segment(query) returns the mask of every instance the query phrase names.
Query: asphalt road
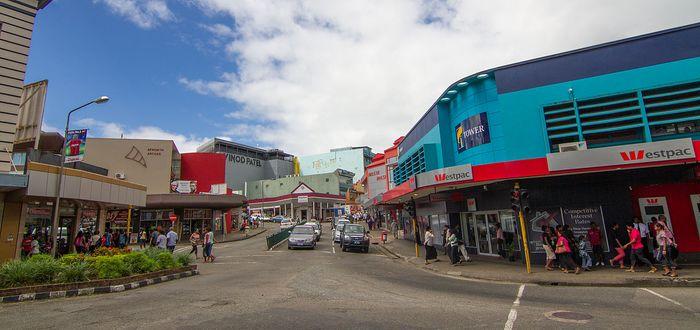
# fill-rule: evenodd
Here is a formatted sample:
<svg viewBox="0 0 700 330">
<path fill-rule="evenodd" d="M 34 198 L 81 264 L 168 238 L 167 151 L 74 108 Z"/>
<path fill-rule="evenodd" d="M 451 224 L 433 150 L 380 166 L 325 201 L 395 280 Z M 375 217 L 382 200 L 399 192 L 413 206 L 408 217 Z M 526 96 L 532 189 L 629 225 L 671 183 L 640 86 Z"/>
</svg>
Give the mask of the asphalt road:
<svg viewBox="0 0 700 330">
<path fill-rule="evenodd" d="M 662 328 L 667 329 L 696 328 L 700 322 L 700 289 L 666 289 L 614 288 L 546 287 L 473 281 L 436 275 L 386 257 L 374 245 L 369 254 L 350 252 L 344 253 L 330 242 L 330 228 L 325 228 L 323 238 L 315 250 L 287 250 L 285 245 L 274 251 L 265 251 L 265 235 L 242 241 L 215 245 L 217 259 L 214 264 L 200 264 L 201 275 L 119 293 L 0 305 L 0 328 L 178 328 L 201 329 L 236 328 L 297 328 L 301 329 L 358 328 L 460 328 L 519 329 L 576 327 L 585 328 Z"/>
</svg>

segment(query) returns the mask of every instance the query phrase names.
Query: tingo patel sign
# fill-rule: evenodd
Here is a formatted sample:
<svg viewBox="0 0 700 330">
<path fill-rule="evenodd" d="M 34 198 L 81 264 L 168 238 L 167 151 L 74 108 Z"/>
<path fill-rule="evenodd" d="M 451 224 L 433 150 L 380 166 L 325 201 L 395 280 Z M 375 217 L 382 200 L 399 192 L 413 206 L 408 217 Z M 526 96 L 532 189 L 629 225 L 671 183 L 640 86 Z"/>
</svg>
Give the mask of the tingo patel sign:
<svg viewBox="0 0 700 330">
<path fill-rule="evenodd" d="M 548 166 L 550 171 L 556 171 L 597 167 L 622 165 L 639 164 L 663 161 L 669 161 L 689 159 L 695 159 L 695 154 L 691 138 L 681 139 L 625 145 L 585 150 L 554 153 L 547 154 L 547 158 Z"/>
<path fill-rule="evenodd" d="M 462 165 L 438 169 L 416 175 L 416 181 L 417 187 L 429 186 L 438 184 L 455 182 L 473 180 L 473 175 L 471 163 L 466 165 Z"/>
<path fill-rule="evenodd" d="M 463 121 L 455 127 L 456 140 L 458 153 L 479 145 L 485 144 L 490 142 L 490 135 L 488 122 L 488 118 L 486 112 L 484 112 L 471 116 Z"/>
</svg>

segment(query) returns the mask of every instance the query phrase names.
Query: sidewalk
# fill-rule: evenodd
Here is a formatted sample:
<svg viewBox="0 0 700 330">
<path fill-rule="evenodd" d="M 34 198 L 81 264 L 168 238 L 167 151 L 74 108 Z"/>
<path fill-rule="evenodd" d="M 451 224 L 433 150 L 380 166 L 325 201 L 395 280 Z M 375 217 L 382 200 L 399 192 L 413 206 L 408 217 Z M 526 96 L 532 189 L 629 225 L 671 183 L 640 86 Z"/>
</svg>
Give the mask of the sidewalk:
<svg viewBox="0 0 700 330">
<path fill-rule="evenodd" d="M 425 265 L 424 255 L 425 251 L 423 247 L 419 245 L 420 257 L 415 258 L 415 248 L 413 242 L 401 239 L 394 240 L 389 233 L 389 239 L 386 244 L 376 244 L 382 251 L 389 255 L 420 268 L 442 274 L 473 279 L 514 283 L 527 283 L 543 285 L 582 286 L 622 286 L 641 287 L 645 286 L 658 287 L 670 286 L 691 287 L 700 287 L 700 268 L 688 266 L 679 271 L 679 278 L 662 277 L 661 271 L 654 274 L 647 273 L 644 267 L 640 268 L 641 272 L 631 273 L 625 272 L 617 268 L 595 268 L 589 272 L 582 271 L 578 276 L 572 273 L 566 274 L 558 270 L 552 271 L 547 271 L 540 265 L 533 265 L 531 274 L 527 274 L 524 264 L 518 261 L 512 263 L 496 259 L 492 261 L 484 261 L 490 258 L 477 257 L 475 261 L 455 266 L 450 265 L 449 258 L 439 251 L 438 257 L 441 261 Z M 373 232 L 373 243 L 378 240 L 378 232 Z"/>
</svg>

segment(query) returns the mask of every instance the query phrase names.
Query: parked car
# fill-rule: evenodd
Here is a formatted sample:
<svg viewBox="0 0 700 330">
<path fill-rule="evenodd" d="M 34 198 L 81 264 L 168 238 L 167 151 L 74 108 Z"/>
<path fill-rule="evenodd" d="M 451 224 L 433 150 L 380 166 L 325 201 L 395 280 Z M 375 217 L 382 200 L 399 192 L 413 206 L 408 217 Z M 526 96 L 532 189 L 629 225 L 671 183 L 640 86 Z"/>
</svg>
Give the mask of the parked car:
<svg viewBox="0 0 700 330">
<path fill-rule="evenodd" d="M 344 252 L 350 249 L 358 249 L 365 253 L 369 252 L 370 239 L 368 233 L 370 232 L 365 230 L 364 226 L 357 224 L 347 224 L 343 226 L 341 233 L 340 231 L 342 237 L 341 242 L 341 247 Z"/>
<path fill-rule="evenodd" d="M 283 219 L 280 223 L 280 229 L 287 229 L 292 227 L 296 224 L 294 222 L 289 219 Z"/>
<path fill-rule="evenodd" d="M 340 243 L 341 241 L 341 233 L 343 229 L 343 227 L 347 224 L 349 224 L 349 222 L 339 222 L 334 229 L 333 241 L 336 243 Z"/>
<path fill-rule="evenodd" d="M 281 223 L 285 218 L 282 216 L 276 216 L 272 218 L 271 217 L 270 221 L 276 223 Z"/>
<path fill-rule="evenodd" d="M 309 248 L 314 249 L 316 245 L 317 238 L 315 234 L 313 226 L 302 225 L 300 226 L 296 226 L 292 230 L 288 239 L 288 249 L 301 248 Z"/>
<path fill-rule="evenodd" d="M 304 225 L 309 225 L 315 228 L 314 229 L 314 230 L 317 237 L 317 241 L 319 241 L 322 234 L 322 227 L 319 223 L 315 222 L 308 222 Z"/>
</svg>

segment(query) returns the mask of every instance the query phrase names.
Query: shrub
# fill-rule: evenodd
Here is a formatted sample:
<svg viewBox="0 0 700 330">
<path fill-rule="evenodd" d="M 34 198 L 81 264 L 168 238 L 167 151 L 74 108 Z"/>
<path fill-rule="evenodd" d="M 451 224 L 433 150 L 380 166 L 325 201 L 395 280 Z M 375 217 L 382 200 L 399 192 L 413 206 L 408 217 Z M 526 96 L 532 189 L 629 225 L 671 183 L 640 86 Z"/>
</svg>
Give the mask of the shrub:
<svg viewBox="0 0 700 330">
<path fill-rule="evenodd" d="M 67 266 L 72 265 L 78 263 L 84 263 L 86 257 L 84 255 L 80 254 L 81 255 L 75 254 L 67 254 L 62 256 L 59 260 L 60 263 Z"/>
<path fill-rule="evenodd" d="M 135 252 L 133 253 L 124 255 L 122 258 L 129 268 L 132 274 L 141 273 L 145 273 L 150 272 L 155 270 L 158 266 L 156 261 L 150 258 L 146 254 L 139 252 Z"/>
<path fill-rule="evenodd" d="M 158 267 L 160 270 L 173 268 L 177 267 L 177 264 L 171 253 L 167 252 L 162 252 L 157 255 L 155 260 L 156 260 Z"/>
<path fill-rule="evenodd" d="M 130 275 L 130 271 L 122 256 L 114 256 L 110 257 L 106 256 L 100 256 L 95 258 L 96 259 L 93 267 L 98 278 L 101 279 L 108 279 L 122 277 Z"/>
<path fill-rule="evenodd" d="M 142 252 L 148 257 L 154 260 L 156 260 L 158 255 L 165 251 L 164 250 L 152 247 L 150 247 L 140 251 Z"/>
<path fill-rule="evenodd" d="M 26 262 L 30 267 L 32 274 L 32 282 L 40 284 L 53 282 L 54 280 L 64 267 L 64 265 L 49 255 L 40 254 L 30 257 Z"/>
<path fill-rule="evenodd" d="M 111 256 L 118 255 L 127 254 L 131 253 L 131 249 L 127 247 L 128 248 L 121 249 L 114 247 L 100 247 L 90 254 L 93 256 Z"/>
<path fill-rule="evenodd" d="M 33 283 L 33 270 L 31 264 L 18 260 L 13 260 L 4 264 L 0 268 L 0 287 L 13 287 L 29 285 Z"/>
<path fill-rule="evenodd" d="M 59 282 L 64 283 L 69 283 L 87 281 L 89 273 L 89 269 L 87 264 L 83 262 L 77 262 L 66 265 L 59 274 L 57 278 Z"/>
<path fill-rule="evenodd" d="M 188 253 L 179 253 L 174 255 L 175 259 L 175 260 L 179 267 L 189 266 L 192 261 L 192 256 Z"/>
</svg>

